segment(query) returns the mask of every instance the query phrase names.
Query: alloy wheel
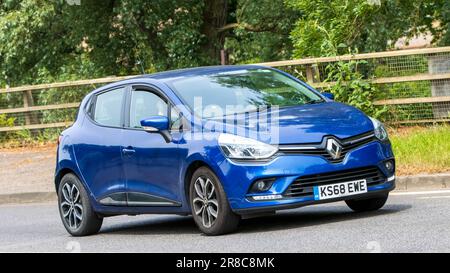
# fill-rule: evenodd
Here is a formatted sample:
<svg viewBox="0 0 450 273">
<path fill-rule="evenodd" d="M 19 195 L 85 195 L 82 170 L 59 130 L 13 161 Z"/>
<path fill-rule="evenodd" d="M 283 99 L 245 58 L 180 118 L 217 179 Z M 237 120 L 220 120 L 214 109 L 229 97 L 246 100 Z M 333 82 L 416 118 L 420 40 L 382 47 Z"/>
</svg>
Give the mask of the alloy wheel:
<svg viewBox="0 0 450 273">
<path fill-rule="evenodd" d="M 211 180 L 205 176 L 201 176 L 197 178 L 194 184 L 195 194 L 195 198 L 193 199 L 193 203 L 194 211 L 197 216 L 201 217 L 203 226 L 209 228 L 213 225 L 216 220 L 218 216 L 219 210 L 219 204 L 217 198 L 216 190 Z"/>
<path fill-rule="evenodd" d="M 66 222 L 71 229 L 76 229 L 80 226 L 83 219 L 83 208 L 81 199 L 80 192 L 76 185 L 67 183 L 62 187 L 62 196 L 60 205 L 63 217 Z"/>
</svg>

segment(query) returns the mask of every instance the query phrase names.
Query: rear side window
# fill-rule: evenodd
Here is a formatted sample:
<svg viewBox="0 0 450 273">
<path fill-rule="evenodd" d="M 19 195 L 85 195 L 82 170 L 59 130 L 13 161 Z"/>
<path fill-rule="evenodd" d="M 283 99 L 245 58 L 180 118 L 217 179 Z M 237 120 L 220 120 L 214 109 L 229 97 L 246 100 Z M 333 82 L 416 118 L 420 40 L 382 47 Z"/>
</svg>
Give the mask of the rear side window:
<svg viewBox="0 0 450 273">
<path fill-rule="evenodd" d="M 122 108 L 124 97 L 125 88 L 122 88 L 106 92 L 98 95 L 95 103 L 94 116 L 94 120 L 99 124 L 107 126 L 120 127 L 122 126 L 121 121 Z"/>
</svg>

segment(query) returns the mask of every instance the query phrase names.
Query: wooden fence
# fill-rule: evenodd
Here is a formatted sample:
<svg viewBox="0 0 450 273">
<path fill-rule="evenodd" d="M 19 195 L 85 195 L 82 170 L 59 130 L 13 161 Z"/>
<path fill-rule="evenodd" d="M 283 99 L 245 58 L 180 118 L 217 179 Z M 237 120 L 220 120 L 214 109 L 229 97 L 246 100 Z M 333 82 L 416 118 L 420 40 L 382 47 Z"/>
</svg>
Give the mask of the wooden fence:
<svg viewBox="0 0 450 273">
<path fill-rule="evenodd" d="M 335 83 L 325 81 L 327 66 L 340 61 L 364 60 L 361 69 L 365 79 L 377 86 L 375 105 L 388 108 L 387 122 L 397 124 L 440 122 L 450 121 L 450 47 L 432 48 L 393 51 L 331 57 L 313 58 L 263 63 L 259 64 L 274 67 L 284 70 L 305 81 L 317 89 L 325 89 Z M 69 126 L 73 119 L 80 100 L 87 92 L 104 84 L 129 78 L 134 76 L 124 76 L 36 85 L 24 86 L 0 89 L 0 115 L 11 118 L 12 124 L 4 125 L 0 124 L 0 132 L 55 128 Z"/>
</svg>

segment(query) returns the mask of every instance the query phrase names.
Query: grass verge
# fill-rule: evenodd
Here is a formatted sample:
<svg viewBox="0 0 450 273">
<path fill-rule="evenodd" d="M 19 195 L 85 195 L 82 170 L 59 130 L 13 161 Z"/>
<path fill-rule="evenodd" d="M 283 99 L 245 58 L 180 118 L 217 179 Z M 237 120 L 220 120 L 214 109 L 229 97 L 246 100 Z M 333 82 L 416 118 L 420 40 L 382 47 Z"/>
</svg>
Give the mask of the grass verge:
<svg viewBox="0 0 450 273">
<path fill-rule="evenodd" d="M 411 175 L 425 173 L 433 173 L 450 172 L 450 125 L 441 125 L 443 126 L 419 127 L 409 127 L 390 130 L 390 136 L 397 164 L 397 175 Z"/>
</svg>

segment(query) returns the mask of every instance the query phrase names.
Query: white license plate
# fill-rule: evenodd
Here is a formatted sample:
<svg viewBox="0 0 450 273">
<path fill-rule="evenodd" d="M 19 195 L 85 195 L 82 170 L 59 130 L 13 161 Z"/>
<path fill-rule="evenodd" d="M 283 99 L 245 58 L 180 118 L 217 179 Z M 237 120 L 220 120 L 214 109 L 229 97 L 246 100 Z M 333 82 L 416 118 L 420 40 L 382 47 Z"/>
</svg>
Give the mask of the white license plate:
<svg viewBox="0 0 450 273">
<path fill-rule="evenodd" d="M 321 200 L 341 197 L 354 195 L 367 192 L 367 184 L 365 179 L 361 180 L 339 183 L 320 186 L 316 186 L 313 188 L 314 192 L 314 200 Z"/>
</svg>

